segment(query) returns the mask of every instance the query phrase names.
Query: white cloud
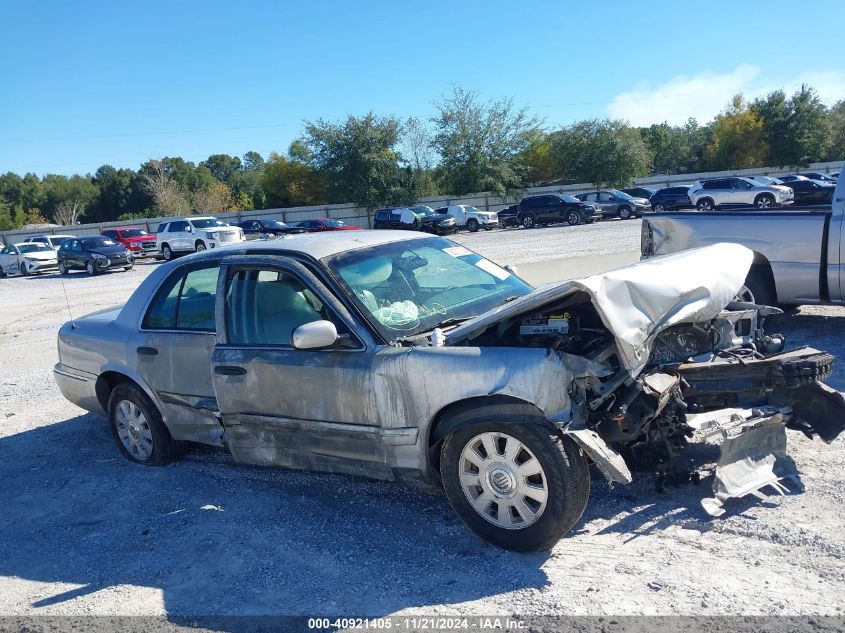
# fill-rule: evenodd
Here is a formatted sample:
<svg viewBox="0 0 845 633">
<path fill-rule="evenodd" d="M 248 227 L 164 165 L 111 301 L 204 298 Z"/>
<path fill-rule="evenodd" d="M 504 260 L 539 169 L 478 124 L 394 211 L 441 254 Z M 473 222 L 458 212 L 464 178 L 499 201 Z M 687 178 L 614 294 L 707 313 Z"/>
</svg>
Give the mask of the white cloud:
<svg viewBox="0 0 845 633">
<path fill-rule="evenodd" d="M 775 82 L 759 80 L 760 69 L 753 65 L 742 64 L 729 73 L 702 72 L 691 76 L 683 75 L 675 77 L 664 83 L 654 86 L 647 82 L 640 82 L 634 90 L 618 94 L 607 107 L 609 117 L 626 119 L 638 126 L 664 122 L 677 125 L 692 117 L 702 122 L 708 121 L 725 108 L 734 94 L 741 92 L 750 100 L 779 88 L 785 90 L 788 95 L 796 91 L 803 84 L 808 84 L 817 90 L 822 100 L 829 105 L 845 97 L 845 73 L 838 71 L 814 71 L 802 73 L 785 82 L 779 79 Z"/>
</svg>

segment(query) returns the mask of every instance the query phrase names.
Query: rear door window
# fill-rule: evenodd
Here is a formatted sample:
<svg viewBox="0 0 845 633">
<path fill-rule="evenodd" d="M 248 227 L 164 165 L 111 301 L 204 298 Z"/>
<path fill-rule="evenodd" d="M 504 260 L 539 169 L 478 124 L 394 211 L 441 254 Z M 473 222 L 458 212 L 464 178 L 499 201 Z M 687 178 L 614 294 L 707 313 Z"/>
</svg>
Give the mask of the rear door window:
<svg viewBox="0 0 845 633">
<path fill-rule="evenodd" d="M 179 271 L 166 280 L 159 290 L 148 310 L 142 326 L 145 329 L 170 329 L 215 332 L 215 301 L 219 264 L 215 262 L 207 266 Z"/>
</svg>

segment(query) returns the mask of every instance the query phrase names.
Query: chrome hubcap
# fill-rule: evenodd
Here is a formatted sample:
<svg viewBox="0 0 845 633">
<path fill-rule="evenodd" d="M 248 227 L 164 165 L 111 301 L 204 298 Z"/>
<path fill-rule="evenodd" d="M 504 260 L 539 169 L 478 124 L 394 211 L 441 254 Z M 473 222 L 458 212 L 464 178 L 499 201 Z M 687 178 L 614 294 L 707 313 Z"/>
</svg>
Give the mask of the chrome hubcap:
<svg viewBox="0 0 845 633">
<path fill-rule="evenodd" d="M 473 437 L 463 448 L 459 463 L 459 472 L 461 487 L 466 497 L 476 512 L 493 525 L 506 529 L 522 529 L 536 522 L 544 512 L 548 497 L 547 481 L 542 467 L 532 452 L 516 438 L 503 433 L 487 432 Z"/>
<path fill-rule="evenodd" d="M 115 412 L 115 422 L 118 435 L 125 449 L 138 460 L 145 461 L 152 455 L 153 447 L 152 433 L 148 422 L 142 410 L 134 403 L 128 400 L 121 400 L 117 405 Z"/>
</svg>

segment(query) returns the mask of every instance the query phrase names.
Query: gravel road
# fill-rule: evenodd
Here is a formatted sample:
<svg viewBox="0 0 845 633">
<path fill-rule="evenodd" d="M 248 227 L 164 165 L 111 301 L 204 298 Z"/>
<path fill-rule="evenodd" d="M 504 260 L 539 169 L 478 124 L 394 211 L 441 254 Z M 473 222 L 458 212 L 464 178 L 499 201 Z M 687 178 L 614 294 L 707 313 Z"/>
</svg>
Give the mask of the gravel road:
<svg viewBox="0 0 845 633">
<path fill-rule="evenodd" d="M 216 614 L 380 615 L 391 614 L 813 614 L 842 615 L 845 608 L 845 511 L 843 438 L 829 445 L 789 432 L 790 453 L 800 469 L 804 490 L 782 497 L 731 503 L 726 518 L 711 521 L 699 506 L 709 486 L 689 486 L 658 495 L 653 480 L 646 477 L 627 487 L 610 487 L 595 475 L 588 509 L 573 533 L 548 552 L 520 555 L 488 546 L 465 529 L 442 496 L 426 496 L 393 484 L 346 477 L 237 465 L 221 450 L 197 449 L 180 462 L 161 468 L 138 467 L 120 457 L 104 421 L 65 402 L 52 382 L 56 329 L 69 316 L 58 276 L 0 279 L 0 542 L 0 614 L 146 614 L 191 615 Z M 639 223 L 607 222 L 585 227 L 503 231 L 460 236 L 458 240 L 498 261 L 517 263 L 574 255 L 602 255 L 637 249 Z M 64 283 L 74 316 L 123 302 L 154 264 L 141 263 L 132 271 L 91 278 L 75 273 Z M 776 323 L 793 344 L 812 344 L 844 356 L 845 308 L 804 308 Z M 845 372 L 841 365 L 830 384 L 845 390 Z"/>
</svg>

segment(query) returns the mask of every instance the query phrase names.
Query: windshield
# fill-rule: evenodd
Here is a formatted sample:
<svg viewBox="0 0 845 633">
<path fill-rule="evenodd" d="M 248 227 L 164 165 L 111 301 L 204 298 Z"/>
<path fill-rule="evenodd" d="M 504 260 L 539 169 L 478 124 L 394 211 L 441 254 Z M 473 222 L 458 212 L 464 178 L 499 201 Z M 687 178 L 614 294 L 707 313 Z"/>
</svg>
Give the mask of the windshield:
<svg viewBox="0 0 845 633">
<path fill-rule="evenodd" d="M 611 190 L 608 192 L 617 197 L 625 199 L 632 199 L 632 196 L 631 196 L 624 192 L 617 190 Z"/>
<path fill-rule="evenodd" d="M 220 227 L 227 226 L 225 223 L 217 219 L 212 218 L 210 219 L 203 219 L 191 220 L 190 222 L 195 228 L 200 229 L 204 229 L 214 227 Z"/>
<path fill-rule="evenodd" d="M 561 195 L 560 198 L 566 202 L 571 203 L 579 203 L 582 201 L 577 198 L 571 195 Z"/>
<path fill-rule="evenodd" d="M 147 231 L 138 229 L 129 229 L 121 231 L 122 238 L 128 238 L 146 236 L 148 235 Z"/>
<path fill-rule="evenodd" d="M 382 335 L 390 341 L 428 331 L 447 321 L 474 317 L 493 308 L 509 299 L 530 293 L 532 288 L 506 270 L 463 247 L 443 238 L 428 238 L 387 244 L 340 254 L 327 259 L 326 264 L 364 311 L 373 315 L 373 322 Z"/>
<path fill-rule="evenodd" d="M 83 246 L 87 249 L 105 247 L 115 246 L 116 244 L 112 239 L 103 237 L 99 237 L 95 238 L 90 238 L 83 240 Z"/>
<path fill-rule="evenodd" d="M 46 245 L 37 243 L 19 244 L 18 248 L 21 253 L 26 253 L 41 252 L 45 251 L 49 252 L 53 252 L 52 248 Z"/>
<path fill-rule="evenodd" d="M 338 220 L 326 219 L 328 220 L 323 220 L 323 224 L 330 227 L 340 227 L 347 226 L 345 222 Z"/>
</svg>

